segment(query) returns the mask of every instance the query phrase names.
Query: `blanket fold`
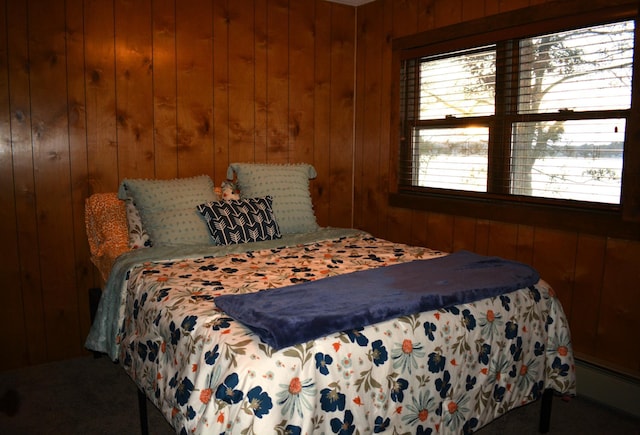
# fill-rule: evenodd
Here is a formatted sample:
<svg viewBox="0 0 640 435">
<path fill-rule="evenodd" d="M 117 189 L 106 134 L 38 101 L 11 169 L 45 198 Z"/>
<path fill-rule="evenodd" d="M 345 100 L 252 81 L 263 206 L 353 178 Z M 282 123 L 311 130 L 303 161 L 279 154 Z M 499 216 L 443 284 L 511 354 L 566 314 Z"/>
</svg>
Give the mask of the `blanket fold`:
<svg viewBox="0 0 640 435">
<path fill-rule="evenodd" d="M 470 302 L 507 293 L 536 284 L 539 280 L 539 272 L 525 264 L 500 258 L 483 256 L 467 251 L 460 251 L 446 256 L 427 260 L 419 260 L 345 274 L 254 293 L 218 296 L 215 300 L 217 306 L 231 317 L 243 323 L 253 331 L 266 343 L 277 350 L 336 332 L 352 330 L 393 318 Z"/>
</svg>

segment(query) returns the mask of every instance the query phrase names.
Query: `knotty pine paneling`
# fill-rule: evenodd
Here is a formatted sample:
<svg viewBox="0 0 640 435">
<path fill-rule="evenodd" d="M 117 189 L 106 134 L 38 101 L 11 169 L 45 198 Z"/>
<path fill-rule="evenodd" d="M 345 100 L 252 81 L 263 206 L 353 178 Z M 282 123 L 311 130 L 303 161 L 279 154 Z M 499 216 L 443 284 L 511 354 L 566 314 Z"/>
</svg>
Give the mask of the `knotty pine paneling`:
<svg viewBox="0 0 640 435">
<path fill-rule="evenodd" d="M 176 114 L 177 120 L 178 176 L 182 177 L 197 174 L 213 174 L 213 88 L 212 75 L 214 59 L 213 47 L 212 2 L 192 1 L 176 2 L 176 85 L 178 96 Z"/>
<path fill-rule="evenodd" d="M 480 252 L 476 250 L 476 230 L 475 219 L 460 216 L 456 216 L 454 220 L 454 234 L 452 251 L 466 250 Z M 428 245 L 428 241 L 424 241 L 422 245 Z M 425 215 L 425 213 L 416 213 L 420 215 Z"/>
<path fill-rule="evenodd" d="M 533 243 L 535 231 L 534 227 L 527 225 L 519 225 L 518 228 L 517 254 L 515 260 L 531 264 L 533 261 L 533 255 L 534 251 L 533 247 Z"/>
<path fill-rule="evenodd" d="M 640 266 L 640 243 L 633 241 L 624 240 L 608 239 L 606 249 L 602 287 L 600 295 L 595 357 L 601 360 L 609 361 L 622 368 L 632 370 L 634 374 L 640 370 L 640 349 L 637 331 L 638 314 L 640 310 Z"/>
<path fill-rule="evenodd" d="M 354 61 L 355 45 L 355 9 L 350 9 L 354 14 L 340 13 L 332 7 L 331 18 L 331 42 L 330 49 L 332 56 L 330 106 L 339 110 L 332 110 L 330 119 L 331 133 L 328 151 L 330 172 L 329 183 L 328 187 L 330 200 L 329 207 L 329 220 L 342 227 L 352 225 L 353 206 L 352 202 L 353 188 L 353 145 L 354 131 L 355 66 Z"/>
<path fill-rule="evenodd" d="M 596 355 L 597 349 L 598 329 L 600 302 L 602 294 L 606 253 L 606 241 L 604 237 L 585 235 L 579 235 L 576 248 L 576 265 L 574 275 L 574 287 L 572 303 L 570 307 L 565 307 L 571 322 L 573 334 L 573 342 L 577 349 L 581 349 L 585 354 Z"/>
<path fill-rule="evenodd" d="M 2 104 L 0 108 L 0 143 L 2 147 L 0 154 L 0 185 L 9 187 L 0 189 L 0 223 L 0 238 L 2 245 L 2 261 L 0 261 L 0 275 L 4 281 L 3 302 L 0 306 L 0 327 L 2 331 L 13 331 L 3 336 L 3 340 L 7 347 L 14 350 L 16 354 L 13 360 L 22 360 L 28 355 L 26 317 L 22 309 L 24 297 L 21 290 L 21 273 L 19 257 L 19 226 L 15 218 L 17 203 L 17 194 L 14 187 L 14 173 L 12 152 L 8 152 L 11 148 L 11 126 L 12 122 L 9 104 Z M 9 102 L 9 81 L 10 73 L 8 65 L 9 47 L 8 32 L 0 32 L 0 101 Z M 6 23 L 8 11 L 6 1 L 0 0 L 0 22 Z M 15 49 L 15 45 L 10 48 Z"/>
<path fill-rule="evenodd" d="M 115 192 L 124 177 L 168 178 L 208 174 L 219 184 L 225 177 L 230 162 L 314 163 L 319 176 L 310 184 L 320 225 L 352 226 L 354 105 L 355 89 L 356 8 L 320 0 L 138 0 L 0 0 L 0 201 L 1 273 L 4 287 L 0 321 L 3 343 L 14 351 L 2 354 L 1 370 L 86 354 L 83 345 L 89 326 L 87 289 L 101 283 L 90 261 L 84 227 L 84 201 L 91 192 Z"/>
<path fill-rule="evenodd" d="M 155 176 L 154 166 L 150 163 L 154 161 L 153 130 L 153 77 L 152 48 L 153 34 L 152 29 L 151 0 L 143 0 L 134 2 L 119 0 L 114 4 L 115 40 L 115 71 L 117 95 L 116 110 L 118 154 L 118 175 L 123 178 L 151 178 Z"/>
<path fill-rule="evenodd" d="M 17 334 L 24 334 L 26 339 L 17 346 L 15 354 L 7 355 L 10 362 L 23 361 L 27 358 L 35 362 L 43 362 L 47 360 L 45 319 L 43 313 L 43 303 L 41 287 L 41 269 L 38 251 L 33 248 L 38 242 L 38 230 L 35 188 L 35 174 L 33 152 L 31 105 L 29 90 L 29 57 L 27 33 L 28 14 L 26 5 L 22 2 L 7 1 L 7 68 L 10 87 L 5 105 L 9 110 L 9 129 L 1 135 L 7 139 L 2 145 L 9 155 L 13 166 L 13 183 L 1 187 L 12 190 L 15 196 L 13 203 L 9 203 L 10 211 L 7 215 L 9 225 L 16 222 L 16 246 L 3 245 L 2 253 L 8 262 L 12 262 L 11 256 L 15 256 L 18 261 L 19 278 L 5 284 L 21 294 L 21 304 L 15 307 L 5 306 L 7 310 L 16 312 L 10 317 L 17 315 L 22 317 L 18 323 L 8 326 L 4 333 L 8 336 L 17 328 Z M 23 256 L 24 251 L 30 253 Z"/>
<path fill-rule="evenodd" d="M 390 98 L 392 86 L 391 53 L 390 41 L 394 38 L 512 10 L 545 3 L 553 8 L 553 1 L 537 0 L 428 0 L 378 0 L 358 7 L 355 147 L 354 224 L 383 238 L 428 246 L 443 250 L 469 249 L 484 254 L 499 255 L 533 264 L 556 291 L 568 316 L 572 329 L 574 347 L 580 357 L 640 377 L 640 354 L 635 325 L 640 307 L 639 269 L 640 259 L 640 242 L 604 238 L 575 232 L 475 219 L 432 212 L 395 208 L 388 205 L 389 149 L 389 122 L 397 122 L 396 107 L 391 107 Z"/>
<path fill-rule="evenodd" d="M 428 246 L 432 247 L 441 251 L 450 252 L 453 250 L 454 238 L 454 232 L 455 216 L 439 213 L 431 213 L 427 215 L 428 241 Z"/>
<path fill-rule="evenodd" d="M 314 51 L 315 40 L 314 35 L 316 12 L 315 4 L 309 6 L 302 2 L 289 2 L 293 15 L 298 18 L 290 23 L 289 36 L 289 63 L 290 67 L 289 78 L 289 110 L 290 114 L 289 133 L 289 152 L 295 161 L 313 161 L 314 118 L 315 74 L 316 60 L 308 55 Z"/>
<path fill-rule="evenodd" d="M 89 192 L 86 138 L 87 133 L 85 119 L 83 115 L 85 106 L 85 89 L 84 84 L 81 80 L 67 81 L 67 89 L 70 177 L 71 185 L 73 252 L 75 275 L 74 288 L 90 288 L 93 284 L 95 270 L 89 259 L 89 251 L 85 238 L 75 236 L 85 232 L 84 210 L 82 205 Z M 84 45 L 82 0 L 68 0 L 66 10 L 66 47 L 67 57 L 66 68 L 68 76 L 83 77 L 83 55 Z M 90 313 L 80 308 L 78 310 L 79 330 L 82 331 L 83 325 L 88 325 L 90 321 Z M 88 305 L 88 292 L 80 292 L 76 294 L 78 307 L 84 307 Z M 78 345 L 82 346 L 85 336 L 80 332 L 78 339 Z"/>
<path fill-rule="evenodd" d="M 365 9 L 373 6 L 383 8 L 384 24 L 383 34 L 386 42 L 378 62 L 380 71 L 387 69 L 391 75 L 391 48 L 390 41 L 395 37 L 410 35 L 421 30 L 418 24 L 419 10 L 432 7 L 421 2 L 410 0 L 395 1 L 391 0 L 382 0 L 373 4 L 369 4 L 359 9 Z M 395 241 L 410 242 L 412 238 L 412 229 L 408 223 L 412 215 L 412 211 L 387 207 L 387 186 L 378 185 L 376 191 L 371 195 L 379 195 L 377 202 L 386 206 L 374 212 L 379 214 L 382 221 L 381 234 Z M 390 126 L 386 126 L 387 113 L 392 122 L 397 121 L 390 109 L 391 100 L 388 105 L 382 107 L 380 137 L 377 150 L 370 147 L 376 143 L 355 143 L 356 148 L 363 146 L 363 154 L 379 152 L 387 158 L 383 161 L 389 162 L 389 138 Z M 381 85 L 381 93 L 389 93 L 391 77 L 389 74 Z M 388 182 L 389 176 L 388 167 L 380 168 L 380 177 Z M 364 27 L 358 35 L 358 41 L 363 41 L 364 33 L 368 31 Z M 374 80 L 373 70 L 364 78 L 368 81 Z M 359 68 L 357 80 L 361 78 L 363 70 Z M 365 49 L 364 44 L 359 44 L 358 50 Z M 376 125 L 371 125 L 367 128 L 377 129 Z M 370 109 L 365 106 L 362 110 L 366 111 Z M 432 245 L 436 250 L 441 248 Z M 375 178 L 375 173 L 369 175 Z M 364 212 L 370 212 L 366 208 Z"/>
<path fill-rule="evenodd" d="M 355 172 L 362 183 L 354 186 L 354 197 L 356 203 L 362 203 L 363 207 L 358 207 L 353 211 L 358 213 L 358 219 L 363 230 L 373 232 L 378 232 L 381 226 L 381 215 L 376 211 L 384 207 L 385 198 L 378 194 L 381 161 L 380 144 L 375 142 L 381 141 L 378 128 L 373 126 L 379 126 L 383 121 L 381 78 L 382 80 L 380 53 L 384 52 L 382 47 L 385 43 L 384 32 L 383 12 L 382 8 L 368 8 L 359 13 L 358 18 L 359 38 L 367 38 L 363 43 L 364 49 L 358 51 L 357 66 L 364 69 L 363 75 L 364 80 L 357 80 L 357 92 L 359 96 L 356 100 L 357 107 L 356 116 L 356 133 L 360 143 L 370 145 L 377 152 L 366 152 L 364 147 L 355 147 Z M 389 164 L 385 160 L 384 165 Z"/>
<path fill-rule="evenodd" d="M 483 17 L 491 12 L 487 10 L 486 3 L 488 2 L 484 1 L 466 0 L 462 2 L 461 21 L 467 21 Z"/>
<path fill-rule="evenodd" d="M 73 240 L 72 197 L 71 192 L 67 97 L 66 83 L 65 10 L 46 0 L 33 1 L 28 9 L 29 35 L 29 86 L 32 122 L 31 126 L 32 138 L 31 145 L 34 168 L 34 178 L 37 231 L 45 237 L 38 237 L 38 261 L 41 276 L 47 283 L 47 291 L 40 292 L 45 329 L 45 339 L 48 358 L 61 359 L 77 349 L 80 338 L 78 297 L 67 289 L 75 287 L 75 269 Z M 60 191 L 68 192 L 63 196 L 59 196 Z M 52 83 L 60 84 L 52 87 Z"/>
<path fill-rule="evenodd" d="M 570 310 L 573 298 L 573 294 L 575 278 L 576 260 L 578 234 L 543 228 L 536 228 L 534 236 L 534 252 L 531 264 L 540 272 L 541 276 L 550 283 L 563 306 Z"/>
<path fill-rule="evenodd" d="M 518 234 L 518 224 L 489 222 L 489 226 L 487 250 L 486 254 L 508 258 L 516 258 L 517 254 Z"/>
<path fill-rule="evenodd" d="M 178 177 L 177 128 L 177 118 L 176 114 L 178 89 L 177 90 L 176 45 L 176 21 L 174 0 L 153 0 L 153 7 L 151 11 L 152 53 L 153 65 L 152 95 L 153 99 L 153 124 L 152 137 L 155 178 L 167 179 Z M 214 16 L 213 25 L 214 29 L 218 28 Z M 216 81 L 214 69 L 213 76 L 214 87 Z M 218 149 L 217 143 L 214 139 L 214 149 Z"/>
<path fill-rule="evenodd" d="M 331 164 L 327 151 L 330 147 L 331 141 L 331 131 L 320 126 L 331 126 L 331 49 L 332 37 L 331 28 L 322 24 L 331 22 L 332 14 L 332 7 L 330 3 L 323 1 L 315 1 L 315 8 L 315 54 L 313 59 L 314 65 L 314 84 L 313 139 L 314 143 L 313 156 L 316 169 L 319 173 L 329 173 Z M 318 220 L 326 222 L 330 220 L 331 191 L 326 183 L 320 183 L 313 181 L 310 186 L 314 200 L 314 209 Z"/>
<path fill-rule="evenodd" d="M 267 85 L 266 115 L 268 120 L 266 153 L 270 161 L 277 162 L 286 162 L 289 155 L 289 134 L 288 127 L 290 100 L 294 97 L 290 92 L 289 84 L 290 70 L 289 63 L 290 59 L 289 30 L 288 0 L 273 0 L 268 3 L 267 10 L 267 36 L 266 41 L 267 47 L 271 47 L 266 65 Z M 273 25 L 276 23 L 284 23 L 287 25 Z"/>
<path fill-rule="evenodd" d="M 229 19 L 230 15 L 228 1 L 218 1 L 213 3 L 212 9 L 213 43 L 213 51 L 215 58 L 212 71 L 214 127 L 213 134 L 214 164 L 214 176 L 216 180 L 226 177 L 226 159 L 231 158 L 229 151 L 230 137 L 229 128 L 220 128 L 216 126 L 230 126 L 230 102 L 229 82 L 231 73 L 229 69 L 229 52 L 230 48 Z M 174 0 L 166 0 L 171 6 Z M 256 11 L 254 15 L 258 15 L 256 1 Z M 235 31 L 236 26 L 232 27 Z"/>
<path fill-rule="evenodd" d="M 232 161 L 252 161 L 257 158 L 266 160 L 268 88 L 267 59 L 267 29 L 268 23 L 267 2 L 256 2 L 254 15 L 243 14 L 244 5 L 229 0 L 227 14 L 228 31 L 227 68 L 229 88 L 228 96 L 229 130 L 228 152 Z"/>
<path fill-rule="evenodd" d="M 83 76 L 68 76 L 67 81 L 71 83 L 81 81 L 85 87 L 85 104 L 86 142 L 90 192 L 105 192 L 117 190 L 119 182 L 118 167 L 118 151 L 117 130 L 115 64 L 116 56 L 114 10 L 114 2 L 98 0 L 85 0 L 83 6 L 84 16 L 83 23 L 84 29 Z"/>
</svg>

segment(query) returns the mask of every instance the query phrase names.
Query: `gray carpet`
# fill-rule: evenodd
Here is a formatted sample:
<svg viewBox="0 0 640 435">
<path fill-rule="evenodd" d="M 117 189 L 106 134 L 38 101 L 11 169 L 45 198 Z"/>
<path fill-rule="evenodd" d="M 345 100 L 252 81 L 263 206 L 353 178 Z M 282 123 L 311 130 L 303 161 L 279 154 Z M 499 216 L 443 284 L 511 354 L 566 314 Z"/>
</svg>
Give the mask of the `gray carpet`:
<svg viewBox="0 0 640 435">
<path fill-rule="evenodd" d="M 105 358 L 95 359 L 91 356 L 0 373 L 0 434 L 13 435 L 48 434 L 139 434 L 139 423 L 136 388 L 122 369 Z M 554 398 L 550 434 L 640 435 L 640 421 L 579 397 L 565 402 L 560 398 Z M 520 435 L 536 434 L 540 404 L 535 403 L 520 408 L 509 413 L 477 432 L 483 435 L 515 434 Z M 157 409 L 149 402 L 149 432 L 153 435 L 161 435 L 175 433 Z M 19 398 L 18 409 L 12 409 L 13 400 L 6 392 L 15 390 Z"/>
</svg>

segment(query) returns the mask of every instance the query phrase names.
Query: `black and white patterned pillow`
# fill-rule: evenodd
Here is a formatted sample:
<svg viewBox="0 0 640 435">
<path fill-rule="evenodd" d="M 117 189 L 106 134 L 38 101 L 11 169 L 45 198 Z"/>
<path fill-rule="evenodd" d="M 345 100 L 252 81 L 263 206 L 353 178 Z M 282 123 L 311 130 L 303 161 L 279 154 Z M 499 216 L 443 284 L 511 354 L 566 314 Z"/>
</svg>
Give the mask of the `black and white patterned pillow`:
<svg viewBox="0 0 640 435">
<path fill-rule="evenodd" d="M 272 209 L 272 199 L 269 195 L 263 198 L 248 198 L 237 200 L 209 202 L 196 207 L 205 220 L 212 238 L 217 245 L 224 245 L 245 243 L 277 239 L 281 238 L 281 233 Z"/>
</svg>

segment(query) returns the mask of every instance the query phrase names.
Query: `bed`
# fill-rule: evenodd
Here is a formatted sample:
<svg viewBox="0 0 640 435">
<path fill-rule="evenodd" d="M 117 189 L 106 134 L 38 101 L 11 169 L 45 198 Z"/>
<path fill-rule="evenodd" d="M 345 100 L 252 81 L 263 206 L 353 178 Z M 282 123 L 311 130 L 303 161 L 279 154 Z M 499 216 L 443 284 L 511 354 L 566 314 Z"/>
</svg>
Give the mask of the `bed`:
<svg viewBox="0 0 640 435">
<path fill-rule="evenodd" d="M 512 261 L 468 253 L 449 253 L 382 240 L 360 230 L 318 227 L 313 214 L 308 181 L 316 173 L 311 165 L 231 164 L 227 177 L 236 181 L 240 197 L 224 201 L 207 176 L 173 180 L 123 180 L 119 194 L 97 194 L 87 200 L 87 229 L 93 260 L 106 282 L 86 344 L 87 349 L 104 353 L 122 366 L 144 395 L 159 408 L 177 433 L 267 433 L 290 434 L 317 433 L 472 433 L 512 409 L 545 397 L 547 408 L 551 394 L 575 395 L 575 372 L 568 322 L 552 289 L 532 268 Z M 422 294 L 431 282 L 447 287 L 436 296 Z M 406 289 L 406 282 L 421 285 Z M 475 268 L 487 269 L 476 276 Z"/>
</svg>

